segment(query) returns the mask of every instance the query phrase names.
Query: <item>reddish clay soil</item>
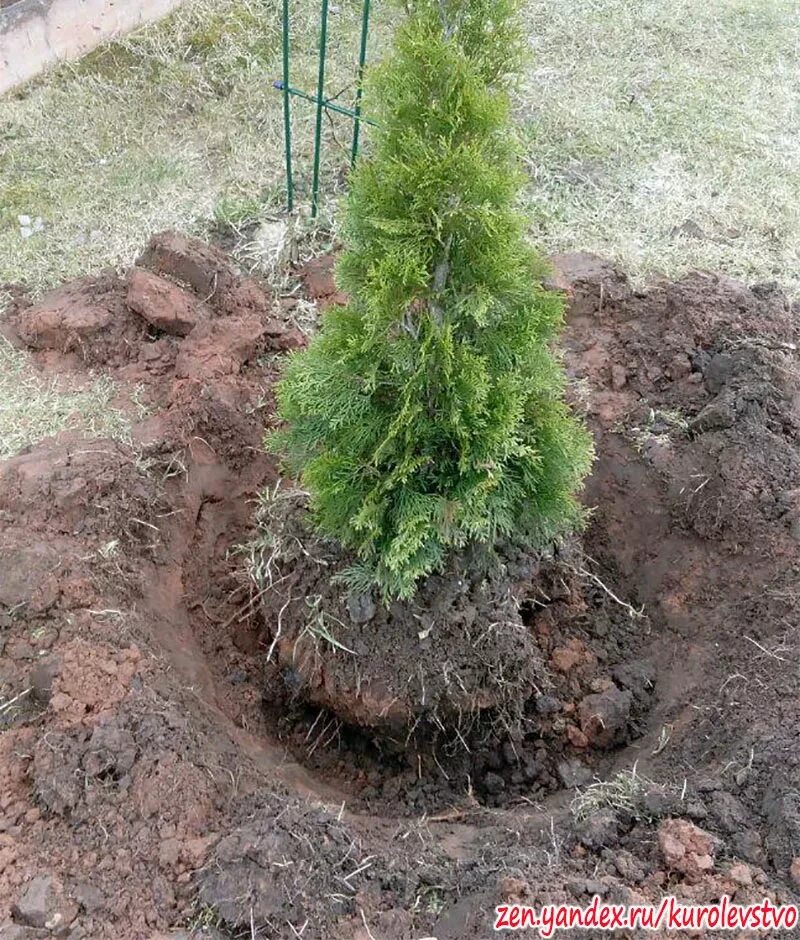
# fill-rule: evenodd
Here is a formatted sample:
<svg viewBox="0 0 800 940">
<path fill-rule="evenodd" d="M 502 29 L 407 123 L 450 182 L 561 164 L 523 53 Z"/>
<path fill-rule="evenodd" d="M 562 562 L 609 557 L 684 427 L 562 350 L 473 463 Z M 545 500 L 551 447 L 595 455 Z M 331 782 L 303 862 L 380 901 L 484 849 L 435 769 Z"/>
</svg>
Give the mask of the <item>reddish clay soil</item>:
<svg viewBox="0 0 800 940">
<path fill-rule="evenodd" d="M 519 605 L 514 614 L 525 681 L 520 681 L 518 723 L 504 725 L 491 694 L 459 736 L 422 727 L 403 733 L 414 713 L 386 726 L 364 722 L 344 651 L 304 670 L 285 655 L 269 659 L 289 584 L 303 595 L 325 590 L 299 558 L 278 587 L 262 593 L 248 579 L 241 547 L 253 539 L 256 496 L 279 479 L 260 443 L 274 413 L 271 389 L 285 351 L 305 342 L 291 315 L 300 291 L 320 304 L 338 302 L 326 259 L 315 262 L 286 297 L 240 275 L 222 252 L 173 232 L 155 237 L 132 272 L 83 278 L 28 306 L 21 297 L 2 328 L 43 370 L 79 379 L 90 367 L 118 380 L 121 405 L 143 398 L 149 416 L 134 421 L 133 445 L 61 435 L 0 464 L 0 937 L 138 938 L 247 937 L 341 940 L 468 940 L 490 934 L 492 907 L 505 900 L 586 902 L 595 893 L 615 902 L 654 900 L 671 891 L 688 900 L 798 899 L 800 872 L 799 742 L 800 382 L 797 313 L 773 284 L 754 287 L 704 273 L 634 292 L 622 274 L 589 254 L 556 258 L 555 284 L 566 291 L 570 310 L 564 344 L 573 397 L 595 434 L 597 461 L 585 497 L 593 512 L 585 534 L 544 558 L 505 559 Z M 456 629 L 388 637 L 385 656 L 396 676 L 420 662 L 434 664 L 506 594 L 448 600 Z M 378 653 L 389 619 L 337 597 L 347 641 Z M 619 800 L 572 812 L 575 793 L 635 766 L 640 784 Z M 479 686 L 514 645 L 504 640 L 484 654 Z M 447 572 L 432 594 L 447 594 Z"/>
</svg>

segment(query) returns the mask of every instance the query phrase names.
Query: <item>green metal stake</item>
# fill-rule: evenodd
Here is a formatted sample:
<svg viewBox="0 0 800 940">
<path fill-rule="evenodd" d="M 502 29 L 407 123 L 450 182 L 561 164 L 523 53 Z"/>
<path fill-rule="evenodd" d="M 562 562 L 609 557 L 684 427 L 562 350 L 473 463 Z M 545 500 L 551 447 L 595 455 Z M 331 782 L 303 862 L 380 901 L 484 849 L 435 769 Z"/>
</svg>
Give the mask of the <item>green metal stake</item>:
<svg viewBox="0 0 800 940">
<path fill-rule="evenodd" d="M 352 118 L 356 118 L 356 112 L 353 110 L 344 106 L 338 105 L 329 98 L 323 101 L 323 107 L 327 110 Z M 293 87 L 289 87 L 288 91 L 290 95 L 295 96 L 316 104 L 318 99 L 315 95 L 311 95 Z M 362 123 L 374 126 L 378 126 L 376 122 L 362 115 L 360 119 Z M 279 90 L 283 90 L 283 82 L 279 80 L 273 83 L 273 87 Z"/>
<path fill-rule="evenodd" d="M 287 207 L 289 212 L 293 211 L 294 196 L 293 189 L 291 131 L 291 121 L 289 79 L 289 51 L 290 47 L 289 24 L 289 0 L 283 0 L 283 79 L 282 83 L 285 142 L 285 153 L 287 188 Z"/>
<path fill-rule="evenodd" d="M 324 109 L 324 89 L 328 10 L 329 0 L 322 0 L 320 35 L 319 45 L 320 57 L 317 90 L 317 100 L 313 168 L 311 217 L 315 219 L 318 209 L 319 181 L 319 173 L 323 107 Z M 289 93 L 285 89 L 284 94 Z"/>
<path fill-rule="evenodd" d="M 363 10 L 358 72 L 358 83 L 354 110 L 355 114 L 351 159 L 351 168 L 355 164 L 358 153 L 361 119 L 361 103 L 363 88 L 363 81 L 366 58 L 370 8 L 370 0 L 364 0 Z"/>
<path fill-rule="evenodd" d="M 320 167 L 322 140 L 322 111 L 334 112 L 353 119 L 354 127 L 351 155 L 351 166 L 355 163 L 359 150 L 361 124 L 376 126 L 375 121 L 363 116 L 361 111 L 363 79 L 366 59 L 371 0 L 363 0 L 357 86 L 354 108 L 346 107 L 324 97 L 325 69 L 327 50 L 327 31 L 330 0 L 322 0 L 319 46 L 319 64 L 317 90 L 316 96 L 290 86 L 290 29 L 289 0 L 282 0 L 283 29 L 282 33 L 283 77 L 273 81 L 273 87 L 282 93 L 283 99 L 285 154 L 288 211 L 292 212 L 294 208 L 294 189 L 292 157 L 291 97 L 295 96 L 310 101 L 316 105 L 311 217 L 316 217 L 319 209 Z"/>
</svg>

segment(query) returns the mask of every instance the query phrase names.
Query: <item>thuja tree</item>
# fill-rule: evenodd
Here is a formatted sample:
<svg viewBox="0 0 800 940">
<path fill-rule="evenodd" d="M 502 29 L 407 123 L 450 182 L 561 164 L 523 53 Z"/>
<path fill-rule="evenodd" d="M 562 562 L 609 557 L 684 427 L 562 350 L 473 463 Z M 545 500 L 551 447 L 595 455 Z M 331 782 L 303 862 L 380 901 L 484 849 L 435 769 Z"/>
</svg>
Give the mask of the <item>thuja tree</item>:
<svg viewBox="0 0 800 940">
<path fill-rule="evenodd" d="M 562 321 L 561 299 L 541 287 L 542 264 L 525 240 L 525 220 L 515 206 L 522 177 L 509 114 L 508 85 L 523 50 L 513 0 L 417 0 L 396 38 L 392 55 L 374 78 L 368 101 L 378 124 L 369 154 L 353 173 L 342 232 L 345 248 L 337 269 L 338 284 L 351 296 L 346 307 L 329 310 L 310 347 L 294 356 L 279 387 L 279 407 L 287 427 L 271 441 L 303 476 L 318 527 L 355 552 L 360 562 L 349 571 L 354 583 L 377 582 L 384 596 L 411 597 L 419 579 L 442 566 L 450 552 L 476 542 L 490 545 L 503 538 L 537 544 L 576 524 L 580 514 L 574 495 L 591 462 L 589 435 L 563 402 L 563 371 L 549 346 Z"/>
</svg>

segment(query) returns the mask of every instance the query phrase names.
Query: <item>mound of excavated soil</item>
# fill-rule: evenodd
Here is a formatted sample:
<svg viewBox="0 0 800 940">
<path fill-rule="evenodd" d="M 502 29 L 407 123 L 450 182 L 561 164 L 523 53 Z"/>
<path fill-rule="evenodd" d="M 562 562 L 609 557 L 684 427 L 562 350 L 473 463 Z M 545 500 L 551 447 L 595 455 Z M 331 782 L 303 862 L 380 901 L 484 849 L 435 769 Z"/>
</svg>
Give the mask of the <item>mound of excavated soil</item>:
<svg viewBox="0 0 800 940">
<path fill-rule="evenodd" d="M 2 329 L 47 371 L 106 371 L 119 382 L 120 402 L 144 400 L 149 415 L 133 419 L 133 446 L 63 435 L 0 464 L 0 936 L 96 938 L 232 937 L 297 938 L 473 938 L 490 932 L 492 907 L 503 901 L 656 900 L 668 892 L 689 900 L 795 898 L 800 870 L 798 607 L 800 488 L 797 315 L 777 289 L 701 274 L 634 293 L 623 275 L 591 255 L 555 259 L 570 306 L 565 352 L 576 403 L 587 411 L 599 457 L 586 494 L 593 518 L 581 541 L 513 571 L 513 601 L 497 579 L 479 599 L 446 572 L 423 600 L 446 623 L 414 621 L 413 636 L 401 636 L 378 607 L 331 586 L 322 566 L 285 556 L 271 591 L 250 582 L 256 496 L 279 478 L 261 446 L 281 351 L 303 342 L 291 318 L 296 295 L 279 296 L 239 274 L 224 253 L 170 232 L 155 237 L 132 272 L 82 279 L 14 312 Z M 454 701 L 446 681 L 423 692 L 415 665 L 430 656 L 433 636 L 444 637 L 468 694 L 490 695 L 461 736 L 438 734 L 418 703 Z M 370 677 L 359 674 L 359 643 L 376 652 L 386 643 L 384 705 L 405 681 L 412 707 L 392 726 L 357 727 Z M 518 638 L 518 724 L 504 728 L 491 680 L 512 648 Z M 299 288 L 321 304 L 339 301 L 322 260 Z M 515 626 L 496 650 L 477 629 L 493 608 Z M 594 777 L 615 786 L 588 787 Z"/>
</svg>

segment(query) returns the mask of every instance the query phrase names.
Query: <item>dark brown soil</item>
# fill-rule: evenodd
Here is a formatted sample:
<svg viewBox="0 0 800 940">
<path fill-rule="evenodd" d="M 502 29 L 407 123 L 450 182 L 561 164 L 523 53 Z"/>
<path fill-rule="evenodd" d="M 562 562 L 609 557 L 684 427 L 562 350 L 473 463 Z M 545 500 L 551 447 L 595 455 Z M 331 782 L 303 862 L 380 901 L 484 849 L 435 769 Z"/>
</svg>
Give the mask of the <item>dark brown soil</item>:
<svg viewBox="0 0 800 940">
<path fill-rule="evenodd" d="M 594 513 L 582 539 L 541 559 L 512 559 L 513 604 L 497 573 L 450 592 L 464 571 L 446 572 L 417 602 L 442 618 L 404 635 L 396 626 L 422 610 L 406 610 L 393 624 L 382 609 L 330 585 L 320 566 L 286 558 L 277 590 L 261 594 L 244 570 L 259 493 L 279 479 L 260 442 L 273 417 L 271 391 L 283 351 L 303 341 L 291 317 L 292 302 L 239 275 L 223 253 L 171 232 L 155 238 L 133 273 L 83 279 L 12 315 L 4 327 L 44 370 L 81 375 L 88 366 L 115 376 L 123 405 L 140 385 L 150 414 L 135 424 L 133 446 L 63 435 L 0 464 L 0 936 L 88 938 L 247 937 L 349 940 L 488 936 L 492 907 L 501 901 L 655 900 L 668 891 L 688 899 L 797 897 L 789 868 L 800 854 L 798 616 L 800 540 L 800 386 L 796 313 L 777 289 L 700 274 L 635 293 L 621 274 L 591 255 L 556 258 L 557 278 L 571 302 L 565 349 L 574 395 L 595 433 L 598 459 L 585 496 Z M 410 688 L 397 723 L 365 726 L 356 663 L 383 649 L 385 686 L 376 699 Z M 420 660 L 441 674 L 442 649 L 456 662 L 477 718 L 442 734 L 433 715 L 451 714 L 452 695 L 415 684 Z M 318 597 L 339 622 L 325 632 L 357 657 L 316 636 L 320 659 L 303 666 L 293 651 Z M 637 766 L 630 799 L 569 806 L 577 790 Z M 316 263 L 305 290 L 322 305 L 338 301 L 326 265 Z M 510 627 L 504 645 L 483 644 L 478 628 L 493 606 Z M 276 656 L 277 616 L 291 587 L 299 614 L 284 621 L 292 644 Z M 503 727 L 498 695 L 512 688 L 518 723 Z M 496 664 L 517 662 L 518 680 L 496 683 Z M 468 637 L 485 658 L 477 668 L 463 645 Z"/>
<path fill-rule="evenodd" d="M 340 579 L 353 560 L 309 530 L 305 499 L 295 491 L 275 491 L 261 529 L 270 536 L 260 558 L 270 559 L 270 582 L 260 597 L 268 646 L 264 701 L 279 732 L 298 760 L 349 787 L 351 799 L 376 812 L 423 812 L 460 802 L 465 792 L 494 807 L 542 797 L 576 777 L 591 778 L 590 765 L 574 758 L 577 751 L 603 752 L 633 738 L 648 708 L 653 677 L 649 664 L 630 660 L 647 618 L 608 597 L 583 566 L 587 563 L 577 543 L 561 545 L 546 556 L 533 556 L 504 545 L 492 556 L 475 549 L 452 558 L 447 570 L 423 583 L 413 601 L 385 605 L 372 593 L 360 594 L 348 589 Z M 607 641 L 594 649 L 585 640 L 588 624 Z"/>
<path fill-rule="evenodd" d="M 445 571 L 425 581 L 412 601 L 385 604 L 374 590 L 347 589 L 345 578 L 354 561 L 330 541 L 316 536 L 310 523 L 305 493 L 278 490 L 264 507 L 263 529 L 267 546 L 259 552 L 259 562 L 269 569 L 261 604 L 270 639 L 270 658 L 275 668 L 267 682 L 265 696 L 279 706 L 296 700 L 330 709 L 345 722 L 380 731 L 382 736 L 409 738 L 419 729 L 461 735 L 485 711 L 495 711 L 509 726 L 518 727 L 520 707 L 547 678 L 535 640 L 519 615 L 517 594 L 532 578 L 533 560 L 524 565 L 507 557 L 491 559 L 475 549 L 453 557 Z"/>
</svg>

